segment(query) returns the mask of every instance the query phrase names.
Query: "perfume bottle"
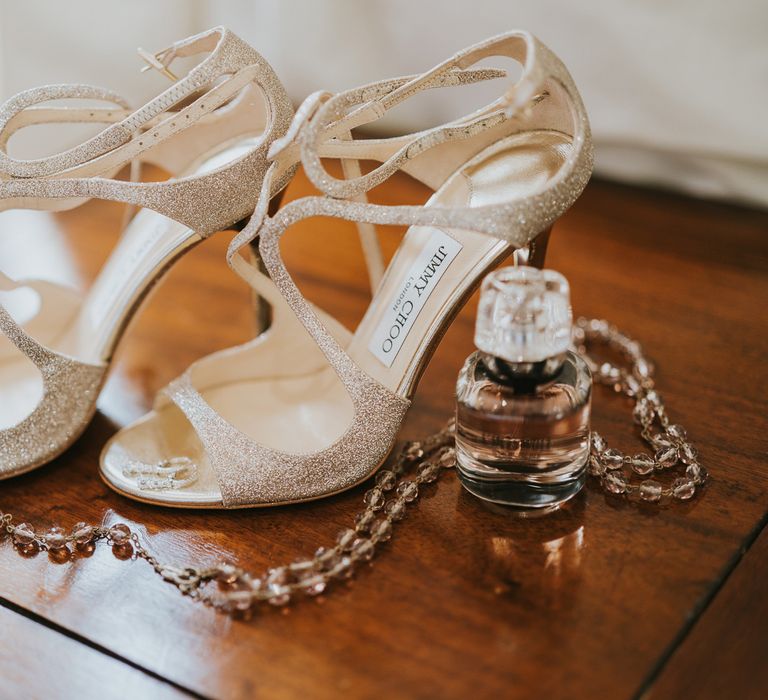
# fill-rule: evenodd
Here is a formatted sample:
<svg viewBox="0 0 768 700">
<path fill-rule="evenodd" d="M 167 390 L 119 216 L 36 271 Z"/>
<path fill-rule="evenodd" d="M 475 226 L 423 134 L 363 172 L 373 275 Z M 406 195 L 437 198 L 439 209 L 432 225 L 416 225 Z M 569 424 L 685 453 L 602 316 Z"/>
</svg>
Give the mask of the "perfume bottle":
<svg viewBox="0 0 768 700">
<path fill-rule="evenodd" d="M 457 381 L 456 451 L 459 480 L 467 490 L 482 499 L 523 509 L 554 509 L 578 493 L 584 485 L 590 445 L 591 374 L 584 360 L 570 349 L 572 326 L 569 287 L 565 278 L 558 272 L 527 267 L 506 267 L 488 275 L 482 285 L 475 334 L 476 351 L 467 358 Z"/>
</svg>

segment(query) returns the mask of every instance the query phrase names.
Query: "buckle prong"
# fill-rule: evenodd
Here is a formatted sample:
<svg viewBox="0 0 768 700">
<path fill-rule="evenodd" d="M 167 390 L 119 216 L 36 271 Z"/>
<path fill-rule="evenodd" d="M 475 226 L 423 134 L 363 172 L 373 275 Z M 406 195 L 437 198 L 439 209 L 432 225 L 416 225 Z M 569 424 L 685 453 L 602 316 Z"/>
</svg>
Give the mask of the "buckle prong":
<svg viewBox="0 0 768 700">
<path fill-rule="evenodd" d="M 166 66 L 160 61 L 159 57 L 165 52 L 163 51 L 156 54 L 152 54 L 139 47 L 137 50 L 138 55 L 145 61 L 147 65 L 141 68 L 141 72 L 143 73 L 153 69 L 158 71 L 170 80 L 174 82 L 178 81 L 178 77 Z"/>
</svg>

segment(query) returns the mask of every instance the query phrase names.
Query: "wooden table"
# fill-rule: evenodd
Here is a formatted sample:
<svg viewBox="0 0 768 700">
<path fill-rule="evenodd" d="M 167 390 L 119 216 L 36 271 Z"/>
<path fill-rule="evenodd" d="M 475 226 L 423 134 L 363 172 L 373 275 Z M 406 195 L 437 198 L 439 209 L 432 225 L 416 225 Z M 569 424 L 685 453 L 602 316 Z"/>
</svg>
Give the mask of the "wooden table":
<svg viewBox="0 0 768 700">
<path fill-rule="evenodd" d="M 596 181 L 555 229 L 548 262 L 571 279 L 575 312 L 609 319 L 641 341 L 658 364 L 658 381 L 673 419 L 687 426 L 713 479 L 700 498 L 674 508 L 640 508 L 605 496 L 594 483 L 561 513 L 526 521 L 492 510 L 462 491 L 452 473 L 430 488 L 380 555 L 351 582 L 285 610 L 262 610 L 249 620 L 231 620 L 179 595 L 142 561 L 120 561 L 106 545 L 62 565 L 44 554 L 23 558 L 6 538 L 0 541 L 0 698 L 209 697 L 598 698 L 763 698 L 768 696 L 768 605 L 764 593 L 768 570 L 766 396 L 768 213 Z M 97 477 L 98 451 L 114 430 L 148 409 L 154 392 L 204 353 L 246 340 L 253 331 L 247 288 L 224 266 L 225 234 L 196 249 L 180 263 L 129 331 L 92 426 L 69 452 L 45 468 L 0 485 L 0 508 L 42 529 L 53 522 L 69 527 L 79 520 L 125 522 L 137 529 L 160 557 L 181 564 L 232 560 L 257 573 L 328 544 L 359 510 L 364 487 L 314 504 L 259 511 L 173 512 L 133 503 L 112 493 Z M 27 225 L 27 215 L 5 214 L 0 219 L 0 257 L 9 274 L 48 261 L 56 277 L 90 280 L 115 239 L 121 212 L 114 204 L 92 203 L 78 210 Z M 352 325 L 366 305 L 366 285 L 358 245 L 349 226 L 323 220 L 304 226 L 286 239 L 286 256 L 309 295 Z M 438 427 L 451 412 L 454 378 L 472 343 L 474 302 L 455 321 L 425 375 L 403 433 L 414 438 Z M 593 424 L 623 450 L 640 449 L 627 401 L 597 391 Z M 404 177 L 380 189 L 377 202 L 420 202 L 426 193 Z M 300 176 L 288 192 L 293 198 L 310 190 Z M 391 251 L 399 234 L 391 229 L 381 234 Z"/>
</svg>

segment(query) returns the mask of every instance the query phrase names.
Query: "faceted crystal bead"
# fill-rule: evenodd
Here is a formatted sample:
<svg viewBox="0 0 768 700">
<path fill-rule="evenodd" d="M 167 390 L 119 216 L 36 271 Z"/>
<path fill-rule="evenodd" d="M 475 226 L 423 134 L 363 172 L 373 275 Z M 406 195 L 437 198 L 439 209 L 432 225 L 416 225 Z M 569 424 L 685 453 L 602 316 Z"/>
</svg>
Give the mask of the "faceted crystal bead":
<svg viewBox="0 0 768 700">
<path fill-rule="evenodd" d="M 45 542 L 49 549 L 54 550 L 60 550 L 67 546 L 67 536 L 64 528 L 57 526 L 53 526 L 45 533 Z"/>
<path fill-rule="evenodd" d="M 367 510 L 358 514 L 355 518 L 355 530 L 360 533 L 365 533 L 369 531 L 371 526 L 376 518 L 375 512 L 371 510 Z"/>
<path fill-rule="evenodd" d="M 442 450 L 436 462 L 443 468 L 453 468 L 456 463 L 456 456 L 454 448 L 449 448 Z"/>
<path fill-rule="evenodd" d="M 652 369 L 650 363 L 644 359 L 641 358 L 636 361 L 634 366 L 633 371 L 636 377 L 641 380 L 646 379 L 650 377 L 652 373 Z"/>
<path fill-rule="evenodd" d="M 288 573 L 286 567 L 276 567 L 267 571 L 266 581 L 268 586 L 280 586 L 286 584 L 288 580 Z"/>
<path fill-rule="evenodd" d="M 357 533 L 352 529 L 348 529 L 341 531 L 337 537 L 337 543 L 340 549 L 344 551 L 348 551 L 357 537 Z"/>
<path fill-rule="evenodd" d="M 14 528 L 13 535 L 13 539 L 14 543 L 20 546 L 27 546 L 33 543 L 36 536 L 32 526 L 26 523 L 22 523 Z"/>
<path fill-rule="evenodd" d="M 88 544 L 94 539 L 94 528 L 90 525 L 84 522 L 77 523 L 72 530 L 71 535 L 72 539 L 76 545 L 83 546 Z"/>
<path fill-rule="evenodd" d="M 338 559 L 338 553 L 336 549 L 329 549 L 321 546 L 315 553 L 314 557 L 315 563 L 315 568 L 322 571 L 326 571 L 334 565 Z"/>
<path fill-rule="evenodd" d="M 652 436 L 651 440 L 657 448 L 668 447 L 672 446 L 673 443 L 671 441 L 667 436 L 661 433 L 657 433 Z"/>
<path fill-rule="evenodd" d="M 651 390 L 646 393 L 645 397 L 648 402 L 655 407 L 658 407 L 661 402 L 661 399 L 658 393 L 654 390 Z"/>
<path fill-rule="evenodd" d="M 695 485 L 693 481 L 687 478 L 683 477 L 674 480 L 672 487 L 673 496 L 680 500 L 689 500 L 695 495 Z"/>
<path fill-rule="evenodd" d="M 658 462 L 662 468 L 668 468 L 675 465 L 678 460 L 678 452 L 676 447 L 672 446 L 670 447 L 665 447 L 661 448 L 656 452 L 655 457 L 656 462 Z"/>
<path fill-rule="evenodd" d="M 301 558 L 298 558 L 288 566 L 289 572 L 295 576 L 303 575 L 314 569 L 314 560 Z"/>
<path fill-rule="evenodd" d="M 636 396 L 640 389 L 640 385 L 636 378 L 632 375 L 628 375 L 624 380 L 625 388 L 627 392 L 630 396 Z"/>
<path fill-rule="evenodd" d="M 412 481 L 405 481 L 398 486 L 395 493 L 406 502 L 411 502 L 418 497 L 418 485 Z"/>
<path fill-rule="evenodd" d="M 680 448 L 680 457 L 682 461 L 686 464 L 690 464 L 695 463 L 698 455 L 696 448 L 692 445 L 685 443 Z"/>
<path fill-rule="evenodd" d="M 300 585 L 303 591 L 308 595 L 313 596 L 320 595 L 326 589 L 327 581 L 324 576 L 315 574 L 302 580 Z"/>
<path fill-rule="evenodd" d="M 278 606 L 285 606 L 290 600 L 290 589 L 284 585 L 276 583 L 270 583 L 267 588 L 269 593 L 268 601 L 271 605 Z"/>
<path fill-rule="evenodd" d="M 630 464 L 634 472 L 642 476 L 647 475 L 654 471 L 655 464 L 654 460 L 649 455 L 638 453 L 633 456 L 630 461 Z"/>
<path fill-rule="evenodd" d="M 230 564 L 220 564 L 217 569 L 216 580 L 221 583 L 228 584 L 232 584 L 236 582 L 238 578 L 238 569 L 234 566 Z"/>
<path fill-rule="evenodd" d="M 376 480 L 377 486 L 383 491 L 390 491 L 396 484 L 397 480 L 396 476 L 392 471 L 384 470 L 377 475 Z"/>
<path fill-rule="evenodd" d="M 634 358 L 638 358 L 642 353 L 642 349 L 640 345 L 637 341 L 628 341 L 625 346 L 625 350 L 627 354 Z"/>
<path fill-rule="evenodd" d="M 599 453 L 603 452 L 606 448 L 606 444 L 604 440 L 601 435 L 595 432 L 592 432 L 590 437 L 591 441 L 592 449 Z"/>
<path fill-rule="evenodd" d="M 131 531 L 127 525 L 119 523 L 109 527 L 109 536 L 115 546 L 120 546 L 124 545 L 130 541 Z"/>
<path fill-rule="evenodd" d="M 331 558 L 331 554 L 334 553 L 335 555 L 335 549 L 328 548 L 321 545 L 315 552 L 314 557 L 316 562 L 323 562 Z"/>
<path fill-rule="evenodd" d="M 668 426 L 667 432 L 671 437 L 677 440 L 684 441 L 687 437 L 687 433 L 684 427 L 678 424 Z"/>
<path fill-rule="evenodd" d="M 655 502 L 661 500 L 662 490 L 662 485 L 654 480 L 648 480 L 641 483 L 639 487 L 639 494 L 642 499 L 649 502 Z"/>
<path fill-rule="evenodd" d="M 634 408 L 633 415 L 635 421 L 641 425 L 646 425 L 652 420 L 653 414 L 653 410 L 650 404 L 645 399 L 641 399 Z"/>
<path fill-rule="evenodd" d="M 685 473 L 687 477 L 697 483 L 701 483 L 706 477 L 706 473 L 704 469 L 697 463 L 693 463 L 686 467 Z"/>
<path fill-rule="evenodd" d="M 421 483 L 432 483 L 438 479 L 441 469 L 440 465 L 428 463 L 424 463 L 424 465 L 418 473 L 418 478 Z"/>
<path fill-rule="evenodd" d="M 342 579 L 347 579 L 351 577 L 353 572 L 353 566 L 352 559 L 346 555 L 340 559 L 333 568 L 329 571 L 329 575 Z"/>
<path fill-rule="evenodd" d="M 406 506 L 404 502 L 398 499 L 394 501 L 390 501 L 385 508 L 385 511 L 388 517 L 393 521 L 400 521 L 406 516 Z"/>
<path fill-rule="evenodd" d="M 232 612 L 244 612 L 250 609 L 253 603 L 253 597 L 251 591 L 245 590 L 240 590 L 227 593 L 224 599 L 226 609 Z"/>
<path fill-rule="evenodd" d="M 380 519 L 372 526 L 371 533 L 372 539 L 377 543 L 386 541 L 390 539 L 392 534 L 392 525 L 390 521 L 386 519 Z"/>
<path fill-rule="evenodd" d="M 623 466 L 624 460 L 623 456 L 619 451 L 614 448 L 609 448 L 600 455 L 600 460 L 607 470 L 614 470 L 619 469 Z"/>
<path fill-rule="evenodd" d="M 405 453 L 406 457 L 410 460 L 414 461 L 423 458 L 424 452 L 421 443 L 417 442 L 413 442 L 406 448 Z"/>
<path fill-rule="evenodd" d="M 599 374 L 602 380 L 606 382 L 614 383 L 618 381 L 620 377 L 620 370 L 609 363 L 603 363 L 599 369 Z"/>
<path fill-rule="evenodd" d="M 374 554 L 374 545 L 369 539 L 358 538 L 353 544 L 351 551 L 351 553 L 355 558 L 363 561 L 367 561 L 371 560 Z"/>
<path fill-rule="evenodd" d="M 621 494 L 627 491 L 627 481 L 623 474 L 620 472 L 611 471 L 606 473 L 603 478 L 603 483 L 606 490 L 614 494 Z"/>
<path fill-rule="evenodd" d="M 368 507 L 373 510 L 380 510 L 384 505 L 386 499 L 380 488 L 373 488 L 366 493 L 363 500 Z"/>
<path fill-rule="evenodd" d="M 593 454 L 589 456 L 590 473 L 596 475 L 601 475 L 605 470 L 604 466 L 600 461 L 599 457 Z"/>
</svg>

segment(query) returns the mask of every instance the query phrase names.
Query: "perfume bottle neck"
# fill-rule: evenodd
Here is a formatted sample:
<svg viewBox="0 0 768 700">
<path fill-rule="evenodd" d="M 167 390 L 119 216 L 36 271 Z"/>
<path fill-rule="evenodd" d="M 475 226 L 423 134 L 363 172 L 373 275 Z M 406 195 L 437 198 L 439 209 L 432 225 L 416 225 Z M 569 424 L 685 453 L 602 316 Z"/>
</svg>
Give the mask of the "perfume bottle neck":
<svg viewBox="0 0 768 700">
<path fill-rule="evenodd" d="M 566 358 L 566 352 L 538 362 L 514 363 L 487 353 L 481 353 L 485 364 L 496 380 L 501 384 L 512 387 L 520 393 L 531 393 L 537 388 L 554 380 L 561 370 Z"/>
</svg>

